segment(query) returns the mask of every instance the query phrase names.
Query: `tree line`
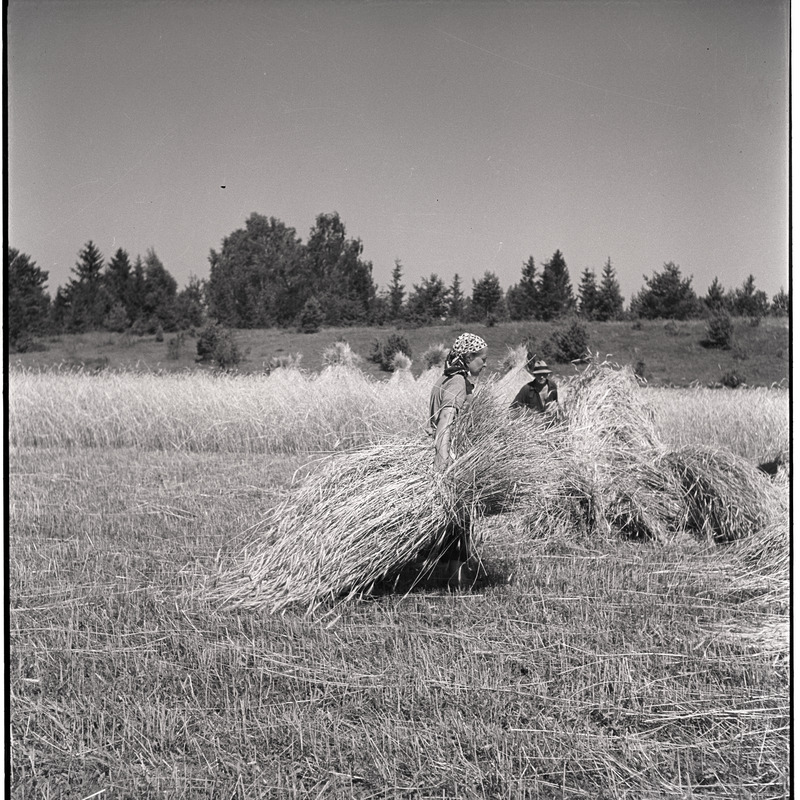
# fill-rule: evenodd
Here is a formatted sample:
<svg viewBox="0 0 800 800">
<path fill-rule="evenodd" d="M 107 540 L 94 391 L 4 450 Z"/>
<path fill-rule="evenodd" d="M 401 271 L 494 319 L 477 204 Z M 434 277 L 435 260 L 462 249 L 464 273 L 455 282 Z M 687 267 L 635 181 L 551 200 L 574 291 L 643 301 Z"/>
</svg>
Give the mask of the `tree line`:
<svg viewBox="0 0 800 800">
<path fill-rule="evenodd" d="M 725 290 L 716 277 L 702 298 L 673 261 L 644 279 L 644 287 L 630 299 L 627 311 L 610 256 L 600 272 L 585 267 L 575 293 L 564 256 L 560 249 L 539 265 L 531 255 L 522 265 L 519 281 L 505 290 L 492 270 L 473 282 L 469 293 L 456 273 L 449 284 L 434 273 L 405 288 L 401 261 L 396 259 L 389 286 L 379 290 L 373 279 L 371 262 L 364 260 L 362 240 L 349 237 L 337 212 L 318 215 L 305 244 L 294 230 L 276 218 L 252 213 L 243 226 L 224 238 L 218 251 L 210 249 L 208 279 L 192 277 L 182 290 L 152 248 L 134 260 L 120 247 L 107 262 L 92 240 L 82 248 L 67 284 L 58 288 L 52 300 L 46 290 L 48 275 L 29 255 L 6 246 L 6 318 L 8 345 L 22 351 L 35 335 L 107 330 L 139 334 L 192 329 L 213 321 L 227 328 L 294 328 L 311 333 L 323 326 L 382 325 L 388 324 L 427 325 L 451 321 L 493 323 L 505 320 L 551 320 L 571 314 L 598 321 L 638 318 L 686 319 L 719 314 L 755 317 L 789 314 L 789 296 L 782 290 L 770 300 L 751 274 L 741 287 Z"/>
</svg>

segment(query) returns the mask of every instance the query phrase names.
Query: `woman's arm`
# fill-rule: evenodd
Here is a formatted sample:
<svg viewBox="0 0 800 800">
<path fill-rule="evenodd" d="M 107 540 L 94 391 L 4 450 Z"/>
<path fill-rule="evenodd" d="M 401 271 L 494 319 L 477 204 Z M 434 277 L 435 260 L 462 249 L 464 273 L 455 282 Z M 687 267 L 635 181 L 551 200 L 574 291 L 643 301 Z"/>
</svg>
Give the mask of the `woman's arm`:
<svg viewBox="0 0 800 800">
<path fill-rule="evenodd" d="M 450 406 L 443 407 L 439 414 L 434 438 L 435 450 L 434 467 L 436 471 L 443 472 L 447 467 L 450 460 L 450 451 L 451 429 L 452 424 L 455 418 L 455 409 Z"/>
</svg>

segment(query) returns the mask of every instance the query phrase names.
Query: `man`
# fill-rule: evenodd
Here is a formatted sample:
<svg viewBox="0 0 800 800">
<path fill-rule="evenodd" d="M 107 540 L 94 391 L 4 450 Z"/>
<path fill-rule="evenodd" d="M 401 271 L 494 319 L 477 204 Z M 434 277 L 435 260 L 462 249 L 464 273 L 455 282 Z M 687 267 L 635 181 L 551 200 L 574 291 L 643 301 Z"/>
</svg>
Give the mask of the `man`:
<svg viewBox="0 0 800 800">
<path fill-rule="evenodd" d="M 526 368 L 533 377 L 532 381 L 524 385 L 518 392 L 511 405 L 511 409 L 518 408 L 527 409 L 540 413 L 551 412 L 555 410 L 558 402 L 558 395 L 556 383 L 548 377 L 553 373 L 544 360 L 535 360 L 535 356 L 531 356 L 526 364 Z"/>
</svg>

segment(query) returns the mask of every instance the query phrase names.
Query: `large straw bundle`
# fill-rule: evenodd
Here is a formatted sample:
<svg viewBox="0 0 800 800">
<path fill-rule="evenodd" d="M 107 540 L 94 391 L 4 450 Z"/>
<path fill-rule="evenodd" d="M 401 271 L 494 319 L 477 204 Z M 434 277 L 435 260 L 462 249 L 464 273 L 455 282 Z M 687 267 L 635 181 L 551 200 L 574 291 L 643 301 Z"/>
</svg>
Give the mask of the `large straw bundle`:
<svg viewBox="0 0 800 800">
<path fill-rule="evenodd" d="M 453 524 L 468 525 L 484 514 L 512 509 L 522 502 L 529 506 L 536 495 L 544 494 L 558 472 L 558 457 L 537 423 L 520 426 L 512 421 L 490 386 L 485 388 L 459 422 L 459 435 L 455 438 L 456 460 L 443 476 L 434 473 L 432 446 L 430 439 L 392 439 L 368 448 L 334 455 L 260 526 L 254 540 L 234 565 L 217 576 L 206 592 L 213 601 L 236 606 L 261 607 L 276 613 L 295 603 L 309 611 L 326 602 L 356 596 L 430 552 L 436 552 Z M 423 576 L 435 563 L 429 559 L 419 568 Z"/>
<path fill-rule="evenodd" d="M 634 538 L 665 539 L 674 533 L 681 510 L 680 487 L 671 472 L 657 466 L 662 447 L 656 433 L 652 414 L 647 405 L 637 378 L 629 367 L 593 362 L 582 373 L 570 380 L 560 415 L 562 424 L 567 431 L 575 469 L 581 473 L 590 498 L 590 518 L 596 531 L 607 534 L 620 533 Z"/>
<path fill-rule="evenodd" d="M 702 537 L 709 537 L 718 542 L 739 540 L 768 525 L 781 509 L 780 493 L 764 474 L 747 461 L 724 449 L 690 445 L 664 455 L 661 462 L 679 478 L 684 508 L 681 523 L 685 530 Z"/>
<path fill-rule="evenodd" d="M 456 504 L 443 483 L 432 480 L 430 446 L 426 441 L 390 441 L 361 450 L 330 457 L 322 468 L 311 475 L 290 499 L 279 506 L 256 532 L 257 537 L 231 568 L 219 575 L 209 593 L 211 599 L 235 606 L 262 607 L 274 613 L 296 603 L 310 609 L 345 592 L 355 595 L 386 574 L 395 566 L 410 562 L 423 549 L 432 545 L 447 521 L 447 510 Z"/>
<path fill-rule="evenodd" d="M 738 539 L 787 515 L 769 480 L 753 466 L 725 451 L 691 447 L 667 453 L 658 439 L 651 414 L 631 369 L 591 363 L 570 385 L 566 401 L 556 417 L 510 412 L 503 382 L 487 380 L 457 421 L 453 443 L 456 459 L 442 476 L 433 471 L 432 440 L 422 437 L 385 439 L 374 446 L 333 455 L 257 529 L 255 539 L 233 566 L 220 573 L 207 591 L 215 602 L 280 611 L 295 603 L 310 611 L 325 603 L 361 595 L 377 582 L 413 565 L 421 578 L 433 567 L 439 550 L 455 528 L 472 527 L 484 515 L 506 511 L 522 511 L 522 530 L 538 536 L 566 530 L 663 540 L 683 530 L 718 540 Z"/>
<path fill-rule="evenodd" d="M 619 367 L 607 362 L 593 362 L 566 383 L 566 401 L 562 403 L 562 412 L 577 450 L 594 461 L 611 462 L 621 457 L 626 458 L 632 453 L 652 452 L 660 449 L 661 444 L 656 431 L 653 413 L 647 404 L 639 382 L 630 366 Z"/>
</svg>

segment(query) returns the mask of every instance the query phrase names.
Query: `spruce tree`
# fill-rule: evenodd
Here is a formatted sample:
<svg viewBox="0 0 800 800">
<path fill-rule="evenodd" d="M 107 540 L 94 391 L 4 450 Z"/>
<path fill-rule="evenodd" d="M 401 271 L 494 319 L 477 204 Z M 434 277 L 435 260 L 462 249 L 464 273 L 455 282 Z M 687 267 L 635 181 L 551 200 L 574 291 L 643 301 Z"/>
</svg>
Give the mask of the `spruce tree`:
<svg viewBox="0 0 800 800">
<path fill-rule="evenodd" d="M 461 279 L 458 273 L 455 273 L 449 291 L 449 314 L 452 319 L 463 319 L 465 310 L 465 300 L 461 284 Z"/>
<path fill-rule="evenodd" d="M 534 257 L 530 256 L 527 261 L 523 262 L 521 279 L 518 283 L 508 289 L 507 296 L 507 302 L 509 313 L 512 319 L 525 320 L 532 319 L 537 315 L 538 307 L 538 292 Z"/>
<path fill-rule="evenodd" d="M 125 310 L 126 314 L 130 318 L 132 309 L 131 303 L 132 297 L 132 269 L 128 254 L 124 249 L 119 248 L 109 262 L 103 277 L 105 286 L 109 296 L 109 301 L 112 307 L 119 302 Z"/>
<path fill-rule="evenodd" d="M 66 317 L 66 326 L 69 331 L 79 331 L 98 330 L 102 328 L 104 319 L 110 307 L 109 297 L 104 284 L 102 272 L 104 261 L 102 254 L 90 239 L 79 254 L 79 258 L 73 269 L 74 277 L 70 279 L 65 290 L 65 297 L 68 310 Z"/>
<path fill-rule="evenodd" d="M 703 299 L 705 306 L 712 312 L 718 312 L 726 308 L 727 302 L 725 292 L 717 277 L 715 276 L 711 285 L 710 285 L 706 295 Z"/>
<path fill-rule="evenodd" d="M 655 271 L 651 277 L 644 276 L 645 286 L 631 301 L 631 310 L 640 317 L 651 319 L 659 318 L 684 320 L 696 315 L 701 305 L 691 285 L 691 277 L 683 278 L 678 265 L 673 262 L 666 262 L 661 273 Z"/>
<path fill-rule="evenodd" d="M 587 267 L 583 271 L 580 284 L 578 290 L 579 313 L 586 319 L 593 319 L 595 314 L 598 296 L 595 272 Z"/>
<path fill-rule="evenodd" d="M 479 281 L 473 281 L 472 302 L 472 311 L 475 321 L 484 320 L 503 314 L 502 304 L 504 296 L 498 277 L 492 272 L 487 270 Z"/>
<path fill-rule="evenodd" d="M 543 264 L 543 270 L 538 283 L 538 309 L 537 318 L 544 320 L 551 320 L 575 310 L 575 301 L 566 262 L 561 251 L 557 250 L 549 260 Z"/>
<path fill-rule="evenodd" d="M 44 288 L 48 278 L 48 273 L 40 269 L 30 257 L 14 248 L 6 247 L 7 296 L 6 301 L 6 320 L 9 343 L 15 347 L 27 336 L 42 332 L 46 324 L 50 305 L 50 300 Z"/>
<path fill-rule="evenodd" d="M 601 321 L 616 320 L 622 317 L 624 302 L 610 257 L 604 266 L 600 284 L 597 294 L 594 312 L 594 318 Z"/>
<path fill-rule="evenodd" d="M 156 327 L 160 324 L 164 330 L 171 331 L 175 329 L 177 320 L 176 307 L 177 283 L 172 275 L 166 269 L 156 254 L 153 248 L 149 248 L 146 254 L 144 268 L 144 280 L 145 290 L 142 312 L 150 320 L 149 327 Z"/>
<path fill-rule="evenodd" d="M 396 259 L 394 268 L 392 272 L 392 280 L 389 291 L 389 315 L 391 320 L 397 320 L 401 318 L 403 309 L 403 303 L 405 296 L 405 290 L 401 281 L 402 273 L 402 267 L 400 259 Z"/>
<path fill-rule="evenodd" d="M 438 322 L 447 315 L 450 301 L 449 290 L 445 285 L 443 280 L 433 273 L 428 277 L 424 277 L 419 285 L 413 283 L 411 292 L 408 297 L 407 310 L 408 317 L 419 324 L 429 324 L 433 322 Z"/>
</svg>

